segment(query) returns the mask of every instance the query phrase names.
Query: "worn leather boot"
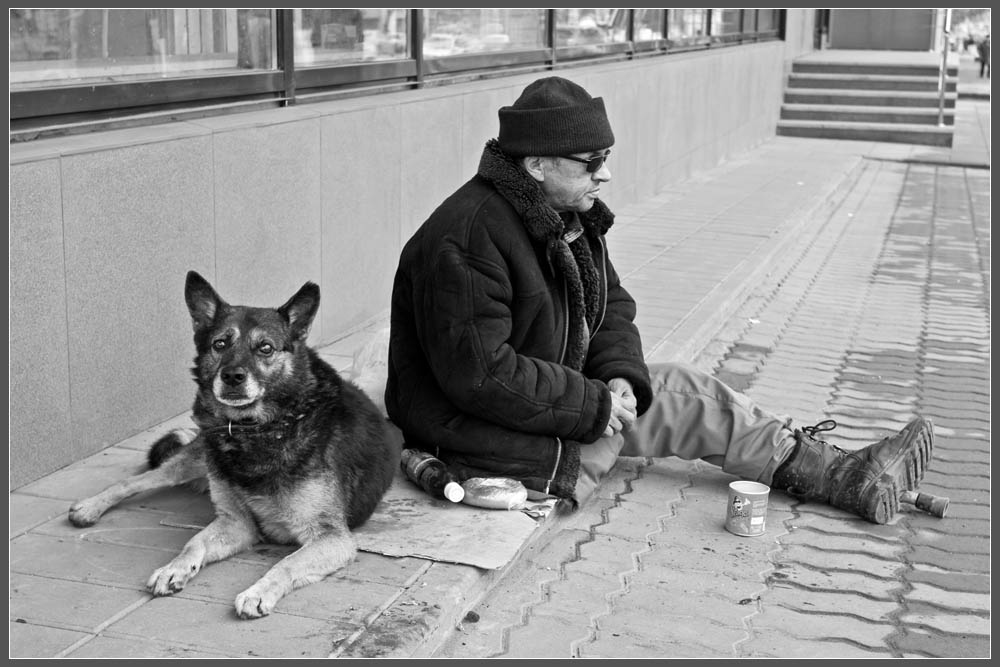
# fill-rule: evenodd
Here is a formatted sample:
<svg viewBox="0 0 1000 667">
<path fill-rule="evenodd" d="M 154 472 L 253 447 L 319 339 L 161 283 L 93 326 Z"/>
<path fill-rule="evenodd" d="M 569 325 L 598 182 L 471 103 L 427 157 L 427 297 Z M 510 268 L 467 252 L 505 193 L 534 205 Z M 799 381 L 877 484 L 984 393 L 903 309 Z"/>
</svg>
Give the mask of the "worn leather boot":
<svg viewBox="0 0 1000 667">
<path fill-rule="evenodd" d="M 827 420 L 794 432 L 797 442 L 790 456 L 774 473 L 771 487 L 783 490 L 802 501 L 821 501 L 858 515 L 874 523 L 884 524 L 892 520 L 898 510 L 900 491 L 916 489 L 931 461 L 933 444 L 933 425 L 929 419 L 916 418 L 898 433 L 857 451 L 849 452 L 814 437 L 817 433 L 829 431 L 836 427 L 836 421 Z"/>
</svg>

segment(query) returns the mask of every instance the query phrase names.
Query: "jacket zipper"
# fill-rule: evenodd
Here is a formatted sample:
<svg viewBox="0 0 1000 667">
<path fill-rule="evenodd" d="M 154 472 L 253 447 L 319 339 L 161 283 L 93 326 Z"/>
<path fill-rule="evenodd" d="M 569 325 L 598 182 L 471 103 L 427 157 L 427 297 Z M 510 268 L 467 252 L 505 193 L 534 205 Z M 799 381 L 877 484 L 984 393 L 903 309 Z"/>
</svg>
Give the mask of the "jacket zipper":
<svg viewBox="0 0 1000 667">
<path fill-rule="evenodd" d="M 603 323 L 606 314 L 608 291 L 608 270 L 606 262 L 607 255 L 604 237 L 599 237 L 600 253 L 601 254 L 599 266 L 601 267 L 600 273 L 601 277 L 601 291 L 600 296 L 601 302 L 599 305 L 599 318 L 595 321 L 595 325 L 590 333 L 590 339 L 592 339 Z"/>
<path fill-rule="evenodd" d="M 562 334 L 561 350 L 559 356 L 559 363 L 564 364 L 566 355 L 568 348 L 569 310 L 568 295 L 568 285 L 565 277 L 563 277 L 562 282 L 563 310 L 564 318 L 564 322 Z"/>
<path fill-rule="evenodd" d="M 556 436 L 557 451 L 556 460 L 549 479 L 546 483 L 545 493 L 551 496 L 550 491 L 551 485 L 554 480 L 557 473 L 562 454 L 562 449 L 563 445 L 560 438 Z"/>
</svg>

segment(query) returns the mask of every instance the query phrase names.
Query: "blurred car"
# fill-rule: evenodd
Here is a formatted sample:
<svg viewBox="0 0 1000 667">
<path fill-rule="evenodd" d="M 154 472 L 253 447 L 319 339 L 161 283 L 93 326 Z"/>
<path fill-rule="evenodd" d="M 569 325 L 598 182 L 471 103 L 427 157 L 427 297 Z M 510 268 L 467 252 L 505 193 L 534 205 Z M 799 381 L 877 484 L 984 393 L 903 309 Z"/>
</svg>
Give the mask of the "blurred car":
<svg viewBox="0 0 1000 667">
<path fill-rule="evenodd" d="M 580 46 L 597 44 L 601 44 L 607 42 L 607 36 L 605 32 L 596 26 L 582 26 L 568 39 L 567 46 Z"/>
<path fill-rule="evenodd" d="M 466 44 L 460 35 L 449 33 L 433 33 L 424 38 L 423 44 L 423 54 L 425 58 L 432 58 L 448 56 L 463 53 L 466 49 Z"/>
<path fill-rule="evenodd" d="M 556 44 L 560 46 L 573 47 L 593 47 L 599 44 L 603 44 L 607 42 L 607 35 L 599 27 L 591 25 L 577 26 L 571 26 L 565 25 L 556 27 Z"/>
<path fill-rule="evenodd" d="M 511 41 L 509 35 L 502 33 L 494 33 L 483 36 L 482 41 L 482 45 L 483 49 L 488 51 L 503 50 L 509 48 Z"/>
</svg>

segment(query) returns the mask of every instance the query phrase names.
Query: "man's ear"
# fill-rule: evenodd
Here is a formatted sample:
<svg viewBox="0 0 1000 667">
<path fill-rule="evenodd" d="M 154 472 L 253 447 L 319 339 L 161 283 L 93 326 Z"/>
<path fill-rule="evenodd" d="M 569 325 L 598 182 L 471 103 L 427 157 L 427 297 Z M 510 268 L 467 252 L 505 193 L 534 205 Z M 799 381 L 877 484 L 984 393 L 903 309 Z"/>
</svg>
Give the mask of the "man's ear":
<svg viewBox="0 0 1000 667">
<path fill-rule="evenodd" d="M 544 158 L 539 156 L 528 156 L 523 158 L 522 159 L 522 165 L 529 175 L 537 181 L 540 182 L 544 181 L 545 172 L 544 171 Z"/>
</svg>

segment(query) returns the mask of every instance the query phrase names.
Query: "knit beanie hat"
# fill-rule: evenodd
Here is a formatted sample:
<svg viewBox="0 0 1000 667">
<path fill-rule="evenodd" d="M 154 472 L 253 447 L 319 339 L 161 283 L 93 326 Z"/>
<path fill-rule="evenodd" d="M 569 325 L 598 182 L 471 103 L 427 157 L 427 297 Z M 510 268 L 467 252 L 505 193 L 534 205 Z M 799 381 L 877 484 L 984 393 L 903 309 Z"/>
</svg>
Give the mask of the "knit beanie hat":
<svg viewBox="0 0 1000 667">
<path fill-rule="evenodd" d="M 562 156 L 608 148 L 615 142 L 602 97 L 593 98 L 584 88 L 564 78 L 553 76 L 540 79 L 527 86 L 512 106 L 502 107 L 499 111 L 500 130 L 498 140 L 501 150 L 512 157 L 537 156 Z"/>
</svg>

